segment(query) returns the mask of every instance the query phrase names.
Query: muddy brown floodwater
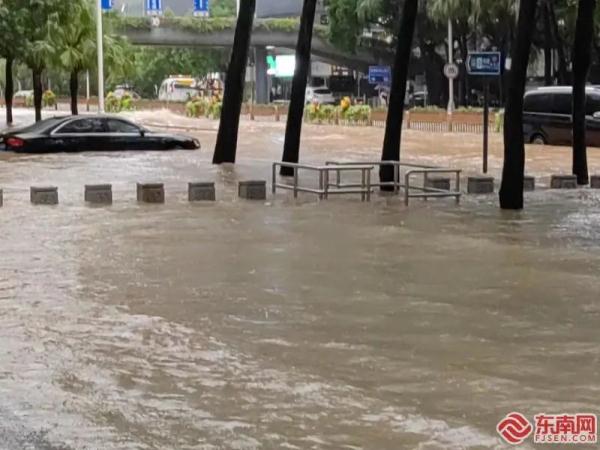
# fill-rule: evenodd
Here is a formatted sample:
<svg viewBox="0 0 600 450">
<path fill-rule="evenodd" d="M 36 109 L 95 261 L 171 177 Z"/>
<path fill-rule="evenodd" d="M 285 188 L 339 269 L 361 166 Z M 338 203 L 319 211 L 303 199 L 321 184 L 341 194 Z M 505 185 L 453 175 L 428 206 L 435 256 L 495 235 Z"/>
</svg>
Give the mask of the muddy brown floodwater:
<svg viewBox="0 0 600 450">
<path fill-rule="evenodd" d="M 202 152 L 90 154 L 24 156 L 0 155 L 0 188 L 4 188 L 4 206 L 0 211 L 0 450 L 67 450 L 308 449 L 414 449 L 503 448 L 494 427 L 504 415 L 516 409 L 531 418 L 535 413 L 598 412 L 600 289 L 600 195 L 588 189 L 565 192 L 538 191 L 527 196 L 528 209 L 521 213 L 501 213 L 495 196 L 466 197 L 459 207 L 450 201 L 413 202 L 407 209 L 398 198 L 376 196 L 370 204 L 349 197 L 319 203 L 309 196 L 295 201 L 284 192 L 262 204 L 235 200 L 236 180 L 268 177 L 269 163 L 280 156 L 284 124 L 243 122 L 238 166 L 217 168 L 210 165 L 215 123 L 193 121 L 205 146 Z M 383 130 L 305 127 L 304 161 L 376 158 Z M 405 154 L 412 160 L 478 170 L 479 137 L 474 135 L 438 135 L 412 131 L 405 134 Z M 529 172 L 542 177 L 568 169 L 568 149 L 528 149 Z M 115 202 L 111 207 L 91 208 L 82 203 L 84 183 L 113 182 Z M 208 206 L 186 203 L 187 181 L 216 180 L 219 201 Z M 166 205 L 136 205 L 135 181 L 163 181 L 167 187 Z M 29 204 L 28 187 L 37 184 L 58 185 L 61 204 L 56 207 L 34 207 Z M 137 113 L 136 118 L 150 123 L 192 122 L 166 115 Z M 491 166 L 496 174 L 500 166 L 500 141 L 494 136 Z M 591 150 L 591 166 L 598 168 L 600 151 Z"/>
</svg>

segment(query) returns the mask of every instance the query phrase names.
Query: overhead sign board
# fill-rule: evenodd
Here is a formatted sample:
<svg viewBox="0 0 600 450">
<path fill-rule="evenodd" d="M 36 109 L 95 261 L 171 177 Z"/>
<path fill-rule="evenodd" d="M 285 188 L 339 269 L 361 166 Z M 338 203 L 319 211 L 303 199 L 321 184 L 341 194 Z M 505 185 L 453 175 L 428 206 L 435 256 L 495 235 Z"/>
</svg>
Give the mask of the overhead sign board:
<svg viewBox="0 0 600 450">
<path fill-rule="evenodd" d="M 199 16 L 208 16 L 209 14 L 209 0 L 194 0 L 194 15 Z"/>
<path fill-rule="evenodd" d="M 470 75 L 481 76 L 497 76 L 501 74 L 501 68 L 502 58 L 500 52 L 470 52 L 467 59 L 467 70 Z"/>
<path fill-rule="evenodd" d="M 370 84 L 379 85 L 391 85 L 391 66 L 370 66 L 369 69 L 368 79 Z"/>
<path fill-rule="evenodd" d="M 146 13 L 150 15 L 154 15 L 163 13 L 162 12 L 162 0 L 146 0 Z"/>
<path fill-rule="evenodd" d="M 112 10 L 113 6 L 113 0 L 101 0 L 101 4 L 102 10 Z"/>
</svg>

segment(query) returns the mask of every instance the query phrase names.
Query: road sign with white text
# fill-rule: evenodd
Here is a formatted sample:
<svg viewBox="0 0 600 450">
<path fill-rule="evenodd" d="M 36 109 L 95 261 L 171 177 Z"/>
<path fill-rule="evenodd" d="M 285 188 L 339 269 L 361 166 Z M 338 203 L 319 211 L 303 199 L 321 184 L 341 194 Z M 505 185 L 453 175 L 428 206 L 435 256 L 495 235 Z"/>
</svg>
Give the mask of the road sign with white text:
<svg viewBox="0 0 600 450">
<path fill-rule="evenodd" d="M 469 75 L 482 76 L 497 76 L 501 74 L 501 68 L 502 58 L 500 52 L 470 52 L 467 59 L 467 70 Z"/>
<path fill-rule="evenodd" d="M 391 66 L 370 66 L 369 69 L 368 79 L 370 84 L 374 84 L 389 85 L 391 84 Z"/>
<path fill-rule="evenodd" d="M 158 14 L 162 13 L 162 0 L 146 0 L 146 10 L 147 14 Z"/>
<path fill-rule="evenodd" d="M 101 0 L 101 4 L 102 10 L 112 10 L 113 6 L 113 0 Z"/>
<path fill-rule="evenodd" d="M 194 13 L 195 15 L 206 16 L 209 14 L 209 0 L 194 0 Z"/>
</svg>

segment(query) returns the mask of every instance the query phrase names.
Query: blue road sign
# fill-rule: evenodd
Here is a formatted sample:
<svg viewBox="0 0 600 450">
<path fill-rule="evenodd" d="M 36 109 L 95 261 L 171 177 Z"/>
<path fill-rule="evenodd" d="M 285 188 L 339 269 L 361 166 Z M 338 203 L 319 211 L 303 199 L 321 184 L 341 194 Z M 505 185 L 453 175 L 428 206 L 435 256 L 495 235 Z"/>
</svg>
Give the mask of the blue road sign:
<svg viewBox="0 0 600 450">
<path fill-rule="evenodd" d="M 162 11 L 162 0 L 146 0 L 146 12 L 149 13 L 161 13 Z"/>
<path fill-rule="evenodd" d="M 391 66 L 370 66 L 369 69 L 368 79 L 370 84 L 375 84 L 388 85 L 388 87 L 391 83 Z"/>
<path fill-rule="evenodd" d="M 194 0 L 194 13 L 198 15 L 207 15 L 209 12 L 209 0 Z"/>
<path fill-rule="evenodd" d="M 500 52 L 470 52 L 467 59 L 467 70 L 470 75 L 483 76 L 497 76 L 501 74 L 501 69 L 502 57 Z"/>
<path fill-rule="evenodd" d="M 113 6 L 113 0 L 102 0 L 101 3 L 102 10 L 112 10 Z"/>
</svg>

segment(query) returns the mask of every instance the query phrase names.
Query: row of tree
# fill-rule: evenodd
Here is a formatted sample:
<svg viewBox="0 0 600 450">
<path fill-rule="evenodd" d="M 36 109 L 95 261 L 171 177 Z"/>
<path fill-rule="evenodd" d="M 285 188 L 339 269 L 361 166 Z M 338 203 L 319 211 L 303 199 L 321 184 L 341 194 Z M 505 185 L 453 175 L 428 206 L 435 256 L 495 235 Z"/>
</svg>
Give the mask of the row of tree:
<svg viewBox="0 0 600 450">
<path fill-rule="evenodd" d="M 522 209 L 525 160 L 523 129 L 523 99 L 532 44 L 536 33 L 541 2 L 544 26 L 551 22 L 546 31 L 553 36 L 549 44 L 554 50 L 558 42 L 556 34 L 556 5 L 553 0 L 522 0 L 518 1 L 510 0 L 330 0 L 330 15 L 332 19 L 332 40 L 336 42 L 336 26 L 341 17 L 353 17 L 344 24 L 346 36 L 349 28 L 356 27 L 355 36 L 359 36 L 358 30 L 366 20 L 375 21 L 383 27 L 397 27 L 390 99 L 382 153 L 382 161 L 400 161 L 400 154 L 404 99 L 416 27 L 420 26 L 419 13 L 426 9 L 427 13 L 457 21 L 464 15 L 465 35 L 468 29 L 481 33 L 489 22 L 503 22 L 495 28 L 505 30 L 497 35 L 506 54 L 511 54 L 511 67 L 508 73 L 504 135 L 505 156 L 500 201 L 501 207 L 507 209 Z M 572 44 L 573 67 L 573 170 L 580 184 L 588 184 L 587 162 L 585 138 L 586 83 L 589 71 L 594 37 L 594 20 L 596 13 L 596 0 L 571 1 L 565 6 L 576 8 L 576 26 Z M 235 162 L 244 77 L 255 7 L 255 0 L 242 0 L 226 83 L 222 114 L 213 163 Z M 302 117 L 310 55 L 316 0 L 304 0 L 304 4 L 296 49 L 296 64 L 284 144 L 283 161 L 295 163 L 299 160 Z M 381 182 L 393 182 L 393 170 L 391 166 L 382 166 L 380 173 Z M 420 43 L 427 45 L 427 29 L 420 27 L 419 32 Z M 491 11 L 501 14 L 494 19 L 482 19 Z M 283 168 L 280 175 L 291 176 L 295 171 Z M 349 45 L 356 45 L 357 39 Z"/>
</svg>

